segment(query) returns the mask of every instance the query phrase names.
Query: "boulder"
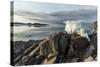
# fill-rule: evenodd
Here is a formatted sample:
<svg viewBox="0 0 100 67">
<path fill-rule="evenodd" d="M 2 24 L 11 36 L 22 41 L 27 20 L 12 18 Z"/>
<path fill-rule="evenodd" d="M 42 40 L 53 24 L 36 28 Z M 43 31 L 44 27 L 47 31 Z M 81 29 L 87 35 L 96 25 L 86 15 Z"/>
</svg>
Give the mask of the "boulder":
<svg viewBox="0 0 100 67">
<path fill-rule="evenodd" d="M 74 51 L 73 50 L 74 55 L 80 57 L 84 57 L 86 53 L 86 51 L 89 47 L 90 45 L 89 41 L 85 38 L 80 36 L 81 37 L 77 37 L 72 40 L 73 44 L 72 43 L 73 47 L 73 49 Z"/>
<path fill-rule="evenodd" d="M 57 33 L 59 34 L 55 34 L 50 37 L 47 39 L 39 43 L 40 49 L 40 54 L 43 55 L 47 56 L 48 54 L 52 53 L 56 55 L 59 53 L 60 53 L 64 54 L 65 52 L 66 47 L 69 45 L 67 41 L 68 41 L 69 38 L 66 34 L 62 33 Z M 63 50 L 62 51 L 62 49 L 63 49 Z"/>
</svg>

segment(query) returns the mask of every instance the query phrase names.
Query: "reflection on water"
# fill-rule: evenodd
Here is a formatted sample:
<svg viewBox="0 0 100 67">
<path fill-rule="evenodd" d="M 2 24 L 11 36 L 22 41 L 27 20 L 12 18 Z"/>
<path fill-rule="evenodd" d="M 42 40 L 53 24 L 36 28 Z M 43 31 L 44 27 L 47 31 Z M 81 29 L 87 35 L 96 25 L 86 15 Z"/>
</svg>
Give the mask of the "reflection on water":
<svg viewBox="0 0 100 67">
<path fill-rule="evenodd" d="M 47 36 L 53 33 L 58 32 L 64 31 L 64 23 L 60 24 L 53 24 L 49 26 L 44 27 L 46 26 L 42 27 L 38 27 L 30 26 L 15 26 L 13 27 L 14 31 L 13 34 L 14 32 L 14 41 L 25 40 L 23 41 L 32 40 L 37 40 L 46 38 Z"/>
<path fill-rule="evenodd" d="M 13 33 L 14 35 L 14 41 L 20 41 L 21 40 L 25 41 L 32 40 L 38 40 L 43 39 L 47 37 L 51 34 L 57 32 L 63 32 L 65 27 L 65 25 L 62 21 L 61 24 L 57 24 L 56 22 L 56 24 L 52 24 L 48 26 L 41 27 L 27 26 L 28 25 L 20 26 L 15 26 L 13 27 L 14 31 Z M 87 33 L 91 32 L 91 24 L 89 23 L 84 23 L 82 24 L 87 31 Z"/>
</svg>

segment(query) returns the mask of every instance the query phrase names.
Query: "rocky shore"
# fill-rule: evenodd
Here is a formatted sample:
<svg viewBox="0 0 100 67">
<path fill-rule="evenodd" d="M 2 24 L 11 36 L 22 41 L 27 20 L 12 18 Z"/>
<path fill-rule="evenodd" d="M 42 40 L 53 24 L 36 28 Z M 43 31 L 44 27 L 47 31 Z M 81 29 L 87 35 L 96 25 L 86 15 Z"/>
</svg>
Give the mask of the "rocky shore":
<svg viewBox="0 0 100 67">
<path fill-rule="evenodd" d="M 96 61 L 97 59 L 97 35 L 96 31 L 94 32 L 89 35 L 90 39 L 90 43 L 86 38 L 79 36 L 81 35 L 73 34 L 68 34 L 65 32 L 63 32 L 55 33 L 47 37 L 49 38 L 41 40 L 35 40 L 37 41 L 32 40 L 25 42 L 27 41 L 19 41 L 13 42 L 14 48 L 14 54 L 13 52 L 14 58 L 14 65 L 18 66 L 21 65 L 29 65 L 44 64 L 48 64 L 63 63 L 77 62 L 92 61 Z"/>
</svg>

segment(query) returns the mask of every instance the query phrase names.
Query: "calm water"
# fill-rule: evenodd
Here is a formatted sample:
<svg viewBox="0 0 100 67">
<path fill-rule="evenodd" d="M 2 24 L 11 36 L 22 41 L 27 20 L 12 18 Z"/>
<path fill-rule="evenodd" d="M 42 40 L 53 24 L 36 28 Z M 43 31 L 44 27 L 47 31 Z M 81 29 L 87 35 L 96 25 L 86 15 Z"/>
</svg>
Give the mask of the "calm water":
<svg viewBox="0 0 100 67">
<path fill-rule="evenodd" d="M 61 24 L 56 24 L 58 23 L 53 24 L 49 24 L 48 22 L 49 26 L 40 27 L 28 26 L 15 26 L 13 27 L 14 31 L 14 41 L 18 41 L 23 40 L 23 41 L 34 40 L 38 40 L 43 39 L 47 37 L 51 34 L 57 32 L 63 32 L 65 27 L 65 25 L 62 21 Z M 83 25 L 85 29 L 87 29 L 88 34 L 91 30 L 91 23 L 84 23 L 81 25 Z"/>
<path fill-rule="evenodd" d="M 60 24 L 56 25 L 58 24 L 53 24 L 53 25 L 42 27 L 38 27 L 30 26 L 32 27 L 26 26 L 15 26 L 13 27 L 14 31 L 14 41 L 25 40 L 23 41 L 32 40 L 37 40 L 46 38 L 47 36 L 53 33 L 57 32 L 61 32 L 62 31 L 63 33 L 64 29 L 64 25 L 65 26 L 63 23 L 62 25 Z"/>
</svg>

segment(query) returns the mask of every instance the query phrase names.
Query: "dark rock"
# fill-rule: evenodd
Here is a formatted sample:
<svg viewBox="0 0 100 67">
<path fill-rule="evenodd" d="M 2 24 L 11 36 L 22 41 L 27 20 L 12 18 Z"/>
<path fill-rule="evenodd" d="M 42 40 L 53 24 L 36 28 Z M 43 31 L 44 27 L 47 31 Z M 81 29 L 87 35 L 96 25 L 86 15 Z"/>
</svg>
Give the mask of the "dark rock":
<svg viewBox="0 0 100 67">
<path fill-rule="evenodd" d="M 90 41 L 91 45 L 93 45 L 95 49 L 94 48 L 93 55 L 95 58 L 97 55 L 97 34 L 92 34 L 91 39 L 91 43 Z"/>
<path fill-rule="evenodd" d="M 78 35 L 73 34 L 72 36 L 71 34 L 71 43 L 69 47 L 69 50 L 67 54 L 67 56 L 66 60 L 67 58 L 66 62 L 72 62 L 77 61 L 77 62 L 85 60 L 84 59 L 84 58 L 89 56 L 93 53 L 90 52 L 90 46 L 91 46 L 89 41 L 85 38 Z"/>
<path fill-rule="evenodd" d="M 80 57 L 84 57 L 86 52 L 87 48 L 89 48 L 90 44 L 88 40 L 86 38 L 82 37 L 79 37 L 73 40 L 73 44 L 74 52 L 73 52 L 76 56 Z"/>
<path fill-rule="evenodd" d="M 97 21 L 96 21 L 92 24 L 93 32 L 94 33 L 98 32 L 97 31 Z"/>
<path fill-rule="evenodd" d="M 14 55 L 13 53 L 14 57 L 14 62 L 15 64 L 19 62 L 22 58 L 24 56 L 28 54 L 35 49 L 38 45 L 34 45 L 40 42 L 38 41 L 40 40 L 34 41 L 35 40 L 31 40 L 29 41 L 17 41 L 13 42 L 14 48 Z M 33 43 L 34 43 L 34 44 L 33 45 Z"/>
<path fill-rule="evenodd" d="M 90 43 L 89 42 L 86 38 L 82 37 L 79 37 L 73 40 L 73 44 L 74 42 L 73 47 L 77 50 L 83 50 L 89 47 Z"/>
</svg>

